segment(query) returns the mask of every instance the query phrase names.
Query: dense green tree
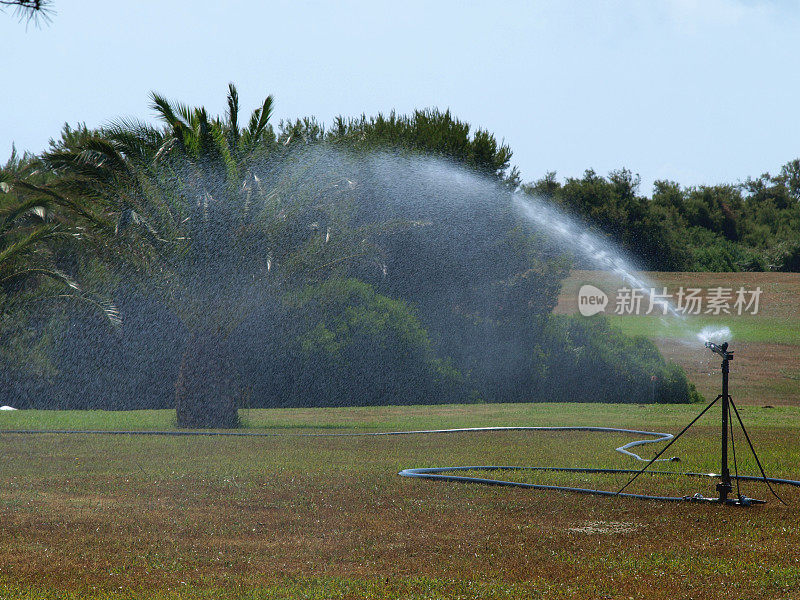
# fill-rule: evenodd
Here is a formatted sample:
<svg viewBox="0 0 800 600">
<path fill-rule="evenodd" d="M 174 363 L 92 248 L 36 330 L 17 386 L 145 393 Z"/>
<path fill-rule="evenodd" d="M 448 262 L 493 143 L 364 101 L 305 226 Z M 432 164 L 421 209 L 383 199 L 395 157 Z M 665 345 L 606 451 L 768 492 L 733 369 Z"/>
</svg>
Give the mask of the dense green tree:
<svg viewBox="0 0 800 600">
<path fill-rule="evenodd" d="M 670 181 L 656 181 L 651 199 L 638 194 L 638 179 L 627 170 L 613 171 L 605 178 L 590 170 L 581 178 L 567 178 L 562 185 L 553 173 L 547 173 L 542 179 L 523 186 L 526 192 L 550 199 L 563 206 L 630 253 L 642 267 L 657 270 L 796 270 L 800 247 L 800 160 L 786 163 L 777 177 L 766 174 L 739 185 L 724 185 L 685 187 Z"/>
<path fill-rule="evenodd" d="M 441 403 L 463 401 L 461 377 L 452 365 L 438 357 L 427 333 L 411 307 L 403 300 L 389 298 L 377 293 L 372 286 L 355 279 L 334 279 L 308 287 L 286 297 L 286 317 L 294 334 L 289 336 L 282 355 L 293 367 L 281 368 L 274 376 L 283 379 L 284 396 L 300 406 L 353 404 L 362 405 Z"/>
<path fill-rule="evenodd" d="M 387 116 L 382 114 L 372 117 L 363 116 L 357 119 L 338 118 L 326 136 L 329 141 L 351 148 L 408 150 L 445 158 L 489 176 L 516 182 L 519 177 L 516 169 L 509 170 L 512 151 L 507 145 L 498 143 L 492 134 L 480 128 L 473 133 L 469 124 L 454 117 L 449 110 L 443 112 L 436 109 L 414 111 L 411 115 L 398 115 L 393 111 Z"/>
<path fill-rule="evenodd" d="M 582 178 L 567 178 L 563 184 L 557 181 L 554 173 L 549 173 L 542 179 L 523 186 L 525 192 L 543 197 L 559 204 L 570 213 L 585 221 L 595 232 L 612 240 L 634 257 L 642 268 L 656 270 L 682 270 L 688 258 L 671 224 L 668 212 L 662 205 L 638 194 L 639 178 L 626 169 L 611 172 L 607 178 L 599 175 L 594 170 L 587 170 Z"/>
<path fill-rule="evenodd" d="M 602 317 L 587 319 L 576 316 L 559 315 L 552 318 L 543 334 L 542 353 L 546 368 L 541 385 L 550 391 L 549 401 L 594 402 L 601 398 L 612 398 L 618 403 L 675 403 L 692 402 L 700 398 L 693 384 L 689 383 L 681 367 L 665 361 L 652 341 L 640 336 L 634 337 L 626 336 Z"/>
<path fill-rule="evenodd" d="M 95 213 L 113 219 L 116 236 L 138 258 L 128 271 L 174 310 L 190 333 L 176 385 L 176 410 L 180 427 L 235 427 L 238 421 L 231 380 L 230 357 L 225 355 L 225 338 L 261 303 L 275 301 L 277 287 L 302 273 L 319 279 L 336 270 L 337 265 L 369 253 L 367 230 L 349 230 L 343 201 L 348 188 L 336 185 L 338 173 L 310 169 L 315 156 L 288 150 L 277 143 L 269 122 L 273 98 L 268 97 L 243 128 L 239 126 L 238 94 L 231 84 L 228 96 L 228 112 L 224 118 L 211 118 L 203 107 L 191 108 L 153 93 L 153 107 L 166 127 L 159 129 L 126 120 L 97 132 L 68 132 L 43 159 L 59 178 L 50 188 L 61 197 L 80 195 Z"/>
</svg>

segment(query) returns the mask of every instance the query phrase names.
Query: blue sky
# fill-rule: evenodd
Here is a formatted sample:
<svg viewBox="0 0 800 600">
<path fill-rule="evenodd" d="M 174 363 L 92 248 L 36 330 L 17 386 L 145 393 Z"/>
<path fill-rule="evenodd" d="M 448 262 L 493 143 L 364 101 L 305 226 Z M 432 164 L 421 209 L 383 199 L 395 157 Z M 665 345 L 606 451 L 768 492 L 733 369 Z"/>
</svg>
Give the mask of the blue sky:
<svg viewBox="0 0 800 600">
<path fill-rule="evenodd" d="M 242 106 L 249 112 L 270 92 L 277 101 L 275 120 L 313 114 L 328 124 L 338 113 L 347 116 L 430 107 L 448 108 L 475 126 L 485 127 L 510 145 L 526 182 L 554 169 L 560 177 L 581 175 L 587 167 L 602 173 L 625 166 L 641 175 L 645 193 L 656 179 L 673 179 L 687 185 L 733 182 L 771 170 L 800 155 L 800 68 L 800 10 L 798 3 L 731 0 L 553 1 L 428 1 L 258 2 L 117 0 L 53 0 L 56 13 L 48 26 L 26 28 L 8 13 L 0 15 L 0 161 L 7 159 L 14 141 L 19 149 L 41 151 L 66 122 L 97 126 L 120 115 L 151 119 L 148 96 L 151 89 L 221 114 L 228 81 L 238 85 Z"/>
</svg>

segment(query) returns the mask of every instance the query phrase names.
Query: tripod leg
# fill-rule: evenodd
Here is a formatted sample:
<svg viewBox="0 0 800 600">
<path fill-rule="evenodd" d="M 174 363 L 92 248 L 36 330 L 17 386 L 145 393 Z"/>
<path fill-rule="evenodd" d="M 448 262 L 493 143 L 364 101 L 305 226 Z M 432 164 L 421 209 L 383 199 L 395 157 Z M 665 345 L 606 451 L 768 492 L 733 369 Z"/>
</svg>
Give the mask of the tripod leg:
<svg viewBox="0 0 800 600">
<path fill-rule="evenodd" d="M 733 415 L 729 412 L 728 418 L 729 424 L 731 448 L 732 450 L 734 467 L 736 482 L 736 490 L 738 499 L 741 501 L 742 497 L 740 486 L 739 476 L 738 471 L 738 466 L 735 445 L 734 436 L 734 432 Z M 733 402 L 730 396 L 728 398 L 729 402 Z"/>
<path fill-rule="evenodd" d="M 763 478 L 763 479 L 771 493 L 782 503 L 787 506 L 788 505 L 774 490 L 770 484 L 765 472 L 760 461 L 741 418 L 735 404 L 733 402 L 730 398 L 730 403 L 733 408 L 751 451 L 756 461 Z"/>
<path fill-rule="evenodd" d="M 723 396 L 719 395 L 703 409 L 703 411 L 698 415 L 679 433 L 652 459 L 623 486 L 616 494 L 617 496 L 621 493 L 643 473 L 675 442 L 697 421 Z"/>
</svg>

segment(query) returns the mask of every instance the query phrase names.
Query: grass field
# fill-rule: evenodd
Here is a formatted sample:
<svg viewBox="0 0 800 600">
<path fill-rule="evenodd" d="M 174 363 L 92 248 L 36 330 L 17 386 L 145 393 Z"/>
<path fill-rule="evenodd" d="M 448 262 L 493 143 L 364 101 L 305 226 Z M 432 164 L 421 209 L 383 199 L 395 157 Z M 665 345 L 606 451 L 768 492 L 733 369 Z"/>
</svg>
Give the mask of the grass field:
<svg viewBox="0 0 800 600">
<path fill-rule="evenodd" d="M 250 430 L 277 434 L 266 438 L 191 438 L 0 434 L 0 597 L 5 599 L 96 598 L 706 598 L 711 588 L 718 598 L 791 598 L 800 587 L 799 527 L 800 490 L 781 488 L 792 506 L 783 508 L 777 501 L 752 509 L 647 502 L 413 480 L 396 476 L 400 469 L 410 467 L 487 464 L 631 467 L 637 464 L 612 450 L 635 437 L 617 434 L 545 432 L 504 432 L 396 437 L 297 437 L 289 434 L 500 425 L 598 425 L 676 431 L 698 412 L 699 406 L 517 405 L 487 405 L 420 407 L 260 410 L 242 412 Z M 771 475 L 798 478 L 800 407 L 745 407 L 742 415 Z M 171 427 L 171 411 L 147 411 L 127 413 L 22 411 L 0 415 L 1 428 L 57 427 L 114 429 Z M 709 417 L 675 446 L 682 463 L 666 463 L 665 469 L 717 471 L 715 418 Z M 713 481 L 646 477 L 634 488 L 641 492 L 673 494 L 713 493 Z M 543 473 L 524 480 L 614 489 L 623 483 L 618 477 Z M 755 472 L 755 467 L 738 444 L 742 471 Z M 768 499 L 761 485 L 747 484 L 747 495 Z"/>
<path fill-rule="evenodd" d="M 613 450 L 636 437 L 613 433 L 555 432 L 493 432 L 387 437 L 318 437 L 306 435 L 509 425 L 590 425 L 677 432 L 699 412 L 700 405 L 478 404 L 466 405 L 241 411 L 246 430 L 272 435 L 257 438 L 52 435 L 25 436 L 8 432 L 13 429 L 173 429 L 173 411 L 25 411 L 0 413 L 0 600 L 84 599 L 349 598 L 649 598 L 787 599 L 800 597 L 800 488 L 779 488 L 791 506 L 780 505 L 760 484 L 742 484 L 744 494 L 769 500 L 766 506 L 743 508 L 655 502 L 416 480 L 398 477 L 397 471 L 408 467 L 490 465 L 636 468 L 639 464 Z M 681 327 L 654 317 L 613 317 L 623 330 L 652 337 L 667 357 L 680 362 L 705 396 L 716 396 L 719 383 L 719 361 L 693 338 L 693 331 L 707 324 L 723 323 L 733 330 L 732 392 L 770 476 L 800 479 L 800 307 L 800 278 L 794 274 L 652 274 L 661 286 L 760 286 L 765 290 L 760 315 L 720 319 L 698 318 Z M 673 471 L 718 471 L 718 411 L 713 411 L 668 452 L 682 459 L 658 468 Z M 624 481 L 619 476 L 507 471 L 500 476 L 524 481 L 616 490 Z M 714 480 L 646 476 L 637 481 L 631 491 L 667 495 L 713 494 Z M 582 271 L 567 280 L 557 312 L 574 312 L 578 286 L 589 281 L 606 290 L 617 284 L 609 277 Z M 757 473 L 740 435 L 735 439 L 741 473 Z M 652 455 L 658 447 L 643 447 L 642 455 Z"/>
<path fill-rule="evenodd" d="M 699 288 L 705 292 L 711 288 L 722 287 L 734 290 L 762 288 L 758 314 L 706 315 L 690 316 L 685 319 L 666 318 L 660 315 L 614 315 L 615 292 L 622 284 L 619 278 L 606 272 L 576 271 L 565 282 L 556 312 L 564 314 L 577 314 L 577 297 L 580 286 L 586 283 L 592 284 L 609 294 L 610 300 L 606 312 L 610 321 L 631 335 L 643 335 L 654 340 L 664 355 L 682 366 L 702 394 L 713 398 L 719 391 L 719 361 L 696 339 L 696 332 L 707 326 L 728 326 L 732 332 L 732 347 L 737 355 L 731 366 L 732 396 L 742 404 L 771 405 L 800 405 L 800 274 L 786 273 L 642 273 L 657 288 L 667 287 L 667 292 L 674 293 L 680 288 Z"/>
</svg>

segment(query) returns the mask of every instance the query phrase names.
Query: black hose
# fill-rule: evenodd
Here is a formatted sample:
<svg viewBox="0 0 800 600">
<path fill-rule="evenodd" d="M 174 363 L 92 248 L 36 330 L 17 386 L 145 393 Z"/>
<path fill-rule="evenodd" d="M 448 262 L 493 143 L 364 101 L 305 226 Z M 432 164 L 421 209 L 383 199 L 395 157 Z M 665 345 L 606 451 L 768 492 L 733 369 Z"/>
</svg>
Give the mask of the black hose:
<svg viewBox="0 0 800 600">
<path fill-rule="evenodd" d="M 449 475 L 444 473 L 479 470 L 491 471 L 498 470 L 521 470 L 600 474 L 634 474 L 640 471 L 629 469 L 578 468 L 554 467 L 530 467 L 489 465 L 491 466 L 477 466 L 430 468 L 411 468 L 398 472 L 401 476 L 453 482 L 474 483 L 499 486 L 570 492 L 606 496 L 614 496 L 649 500 L 666 501 L 717 502 L 717 498 L 707 498 L 699 495 L 689 496 L 660 496 L 564 486 L 525 483 L 505 480 Z M 651 475 L 659 475 L 718 478 L 719 474 L 707 473 L 657 471 L 647 471 Z M 800 487 L 800 481 L 787 479 L 767 478 L 770 483 L 791 485 Z M 739 481 L 765 481 L 763 477 L 742 475 L 731 477 Z M 746 501 L 761 503 L 747 497 Z"/>
<path fill-rule="evenodd" d="M 504 480 L 454 475 L 449 473 L 480 470 L 487 471 L 507 470 L 514 471 L 541 471 L 598 474 L 629 474 L 640 475 L 646 470 L 601 468 L 554 467 L 550 466 L 536 467 L 485 465 L 481 466 L 418 468 L 405 469 L 399 472 L 400 476 L 452 482 L 471 483 L 509 487 L 569 492 L 605 496 L 615 496 L 647 500 L 665 501 L 718 502 L 717 498 L 706 498 L 699 494 L 692 496 L 660 496 L 628 493 L 576 487 L 526 483 Z M 598 431 L 644 434 L 659 437 L 653 440 L 638 440 L 615 449 L 642 462 L 647 460 L 626 450 L 630 447 L 640 444 L 667 441 L 672 442 L 675 438 L 670 434 L 613 428 L 591 427 L 532 427 L 518 429 Z M 734 475 L 738 487 L 739 481 L 760 481 L 770 486 L 770 483 L 790 485 L 800 487 L 800 481 L 796 480 L 766 477 L 762 470 L 762 476 Z M 651 475 L 659 475 L 718 478 L 720 474 L 708 473 L 657 471 L 646 471 Z M 739 503 L 747 505 L 763 501 L 740 497 Z M 675 459 L 661 459 L 657 458 L 668 448 L 664 448 L 655 458 L 649 461 L 647 466 L 657 461 L 671 461 Z"/>
</svg>

